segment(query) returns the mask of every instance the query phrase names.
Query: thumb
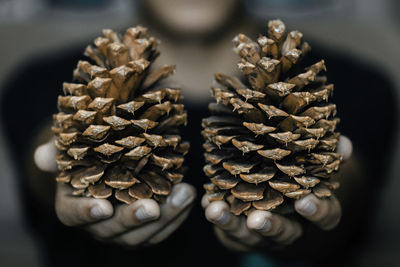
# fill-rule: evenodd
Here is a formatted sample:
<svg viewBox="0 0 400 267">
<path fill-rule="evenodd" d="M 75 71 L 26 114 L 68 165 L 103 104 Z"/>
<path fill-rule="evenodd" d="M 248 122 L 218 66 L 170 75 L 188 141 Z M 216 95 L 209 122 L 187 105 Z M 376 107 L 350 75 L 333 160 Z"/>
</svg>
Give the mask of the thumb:
<svg viewBox="0 0 400 267">
<path fill-rule="evenodd" d="M 57 150 L 54 143 L 54 138 L 51 138 L 48 142 L 37 147 L 34 153 L 34 161 L 37 167 L 41 170 L 47 172 L 56 172 L 57 170 L 56 158 Z"/>
</svg>

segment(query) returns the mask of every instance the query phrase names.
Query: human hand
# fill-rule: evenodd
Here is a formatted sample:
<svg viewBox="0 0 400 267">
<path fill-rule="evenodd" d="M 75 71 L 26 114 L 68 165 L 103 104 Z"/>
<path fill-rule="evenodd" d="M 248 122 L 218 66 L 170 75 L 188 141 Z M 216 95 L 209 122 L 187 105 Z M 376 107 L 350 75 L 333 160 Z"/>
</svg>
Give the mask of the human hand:
<svg viewBox="0 0 400 267">
<path fill-rule="evenodd" d="M 138 200 L 129 205 L 122 204 L 115 207 L 106 199 L 100 199 L 71 196 L 72 188 L 65 184 L 58 183 L 56 192 L 55 205 L 56 213 L 60 221 L 67 226 L 77 226 L 82 227 L 88 231 L 97 239 L 108 242 L 131 246 L 138 246 L 155 244 L 161 242 L 174 232 L 183 222 L 187 217 L 190 211 L 196 195 L 194 187 L 188 184 L 184 183 L 177 184 L 172 187 L 172 193 L 167 199 L 165 204 L 158 204 L 154 199 L 144 199 Z M 52 139 L 49 142 L 37 148 L 34 155 L 35 163 L 41 170 L 53 172 L 57 170 L 55 160 L 56 150 Z"/>
<path fill-rule="evenodd" d="M 233 250 L 246 251 L 267 245 L 274 241 L 276 246 L 282 246 L 291 244 L 302 235 L 303 230 L 299 222 L 268 211 L 256 210 L 249 213 L 247 217 L 243 216 L 236 216 L 229 211 L 229 205 L 224 201 L 219 201 L 209 202 L 206 194 L 202 199 L 202 205 L 205 210 L 205 215 L 208 221 L 214 224 L 214 228 L 217 236 L 223 245 Z M 297 213 L 323 230 L 329 230 L 335 227 L 339 223 L 341 216 L 341 206 L 339 201 L 334 195 L 328 198 L 320 199 L 313 195 L 312 193 L 300 199 L 295 201 L 294 208 Z M 352 142 L 346 137 L 341 135 L 337 148 L 337 152 L 343 155 L 343 160 L 347 160 L 352 155 Z"/>
</svg>

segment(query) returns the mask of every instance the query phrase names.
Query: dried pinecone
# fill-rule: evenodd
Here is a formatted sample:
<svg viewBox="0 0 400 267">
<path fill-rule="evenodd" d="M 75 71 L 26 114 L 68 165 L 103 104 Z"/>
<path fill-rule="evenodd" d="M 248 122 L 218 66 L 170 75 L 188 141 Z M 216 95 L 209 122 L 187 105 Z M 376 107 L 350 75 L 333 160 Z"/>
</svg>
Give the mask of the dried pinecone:
<svg viewBox="0 0 400 267">
<path fill-rule="evenodd" d="M 182 165 L 190 144 L 182 142 L 177 127 L 186 123 L 187 119 L 179 89 L 161 85 L 158 81 L 176 72 L 173 66 L 165 65 L 155 70 L 150 70 L 151 65 L 159 54 L 156 49 L 159 41 L 147 35 L 147 29 L 139 26 L 127 29 L 123 36 L 111 30 L 103 30 L 104 37 L 99 37 L 94 40 L 94 46 L 89 45 L 84 52 L 93 62 L 79 61 L 73 75 L 76 83 L 63 83 L 64 95 L 58 97 L 59 113 L 54 115 L 54 124 L 52 129 L 56 137 L 55 143 L 59 151 L 56 161 L 60 172 L 56 180 L 63 183 L 69 183 L 74 189 L 72 195 L 100 198 L 113 198 L 128 204 L 140 198 L 152 198 L 162 202 L 171 191 L 171 184 L 179 183 L 183 177 Z"/>
<path fill-rule="evenodd" d="M 230 205 L 231 212 L 237 215 L 256 209 L 261 210 L 271 210 L 284 213 L 293 210 L 293 200 L 312 193 L 321 198 L 332 196 L 331 190 L 338 188 L 338 182 L 331 181 L 330 177 L 339 167 L 343 156 L 335 152 L 340 134 L 334 131 L 340 119 L 336 118 L 336 105 L 326 102 L 333 91 L 333 84 L 326 84 L 327 78 L 320 75 L 320 71 L 326 71 L 323 60 L 307 67 L 302 66 L 301 61 L 310 49 L 308 43 L 302 41 L 302 33 L 295 31 L 287 33 L 283 21 L 273 20 L 268 23 L 268 36 L 261 36 L 255 41 L 241 33 L 233 39 L 236 53 L 240 56 L 239 68 L 247 80 L 242 83 L 239 78 L 220 73 L 215 73 L 216 86 L 212 88 L 212 93 L 217 103 L 210 103 L 209 109 L 213 115 L 202 121 L 206 165 L 203 170 L 212 182 L 204 185 L 209 197 L 209 201 L 226 200 Z"/>
</svg>

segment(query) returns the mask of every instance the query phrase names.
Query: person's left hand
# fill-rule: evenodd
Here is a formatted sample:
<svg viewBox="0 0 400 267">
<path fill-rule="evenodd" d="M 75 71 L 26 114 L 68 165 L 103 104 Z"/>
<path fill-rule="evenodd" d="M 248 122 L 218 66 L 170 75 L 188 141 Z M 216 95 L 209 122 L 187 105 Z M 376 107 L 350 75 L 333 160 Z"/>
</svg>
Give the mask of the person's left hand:
<svg viewBox="0 0 400 267">
<path fill-rule="evenodd" d="M 202 197 L 202 205 L 205 210 L 205 215 L 208 221 L 214 224 L 214 228 L 217 236 L 223 245 L 231 249 L 241 251 L 247 251 L 253 248 L 264 246 L 273 242 L 277 246 L 288 245 L 292 243 L 300 237 L 303 231 L 299 222 L 268 211 L 256 210 L 249 213 L 246 219 L 245 215 L 236 216 L 229 211 L 229 205 L 224 201 L 215 201 L 211 203 L 208 200 L 207 193 Z M 341 206 L 339 201 L 334 195 L 328 198 L 323 199 L 317 198 L 314 194 L 310 194 L 300 199 L 295 201 L 294 207 L 296 212 L 323 230 L 329 230 L 335 227 L 339 223 L 341 216 Z M 337 148 L 337 152 L 342 154 L 345 161 L 351 156 L 352 150 L 352 142 L 346 137 L 342 135 Z"/>
</svg>

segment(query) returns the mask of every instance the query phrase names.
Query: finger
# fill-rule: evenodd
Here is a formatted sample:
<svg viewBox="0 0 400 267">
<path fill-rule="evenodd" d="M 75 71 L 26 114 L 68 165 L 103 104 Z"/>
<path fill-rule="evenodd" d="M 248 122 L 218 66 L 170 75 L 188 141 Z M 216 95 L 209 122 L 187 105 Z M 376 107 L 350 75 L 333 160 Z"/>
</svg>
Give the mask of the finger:
<svg viewBox="0 0 400 267">
<path fill-rule="evenodd" d="M 299 223 L 288 219 L 276 214 L 274 214 L 268 211 L 256 210 L 250 213 L 247 218 L 247 227 L 257 232 L 266 237 L 269 237 L 270 239 L 283 244 L 290 244 L 300 237 L 302 234 L 302 229 Z"/>
<path fill-rule="evenodd" d="M 214 201 L 206 208 L 205 212 L 207 220 L 213 223 L 217 227 L 225 231 L 228 235 L 245 244 L 251 247 L 261 241 L 261 237 L 257 234 L 249 230 L 246 224 L 245 218 L 241 216 L 236 216 L 230 212 L 228 204 L 224 201 Z"/>
<path fill-rule="evenodd" d="M 336 149 L 337 153 L 342 154 L 343 158 L 344 161 L 348 160 L 351 156 L 352 155 L 353 147 L 351 140 L 348 137 L 341 135 Z"/>
<path fill-rule="evenodd" d="M 234 230 L 238 228 L 239 226 L 240 221 L 238 217 L 229 212 L 229 208 L 228 204 L 224 201 L 215 201 L 211 203 L 210 203 L 205 210 L 205 215 L 207 220 L 214 224 L 221 229 L 226 230 Z"/>
<path fill-rule="evenodd" d="M 72 191 L 70 187 L 64 184 L 57 184 L 56 203 L 56 213 L 60 221 L 64 224 L 68 226 L 75 226 L 82 225 L 95 222 L 112 216 L 113 212 L 113 208 L 110 202 L 106 200 L 102 199 L 87 198 L 79 197 L 72 196 Z"/>
<path fill-rule="evenodd" d="M 162 230 L 151 238 L 148 242 L 150 244 L 156 244 L 161 242 L 167 238 L 174 232 L 175 232 L 178 227 L 184 222 L 190 213 L 191 209 L 186 209 L 184 212 L 179 215 Z"/>
<path fill-rule="evenodd" d="M 129 205 L 124 205 L 122 204 L 116 208 L 115 215 L 111 218 L 98 223 L 87 226 L 87 230 L 96 236 L 102 238 L 107 238 L 115 236 L 128 231 L 133 228 L 141 225 L 147 222 L 155 220 L 159 218 L 160 214 L 160 208 L 156 201 L 152 199 L 140 199 Z"/>
<path fill-rule="evenodd" d="M 57 170 L 57 166 L 55 158 L 56 158 L 57 150 L 54 143 L 54 138 L 53 138 L 48 141 L 48 142 L 37 147 L 34 153 L 34 161 L 36 165 L 40 170 L 48 172 L 56 172 Z"/>
<path fill-rule="evenodd" d="M 308 194 L 310 195 L 295 201 L 295 209 L 298 213 L 318 226 L 324 230 L 329 230 L 335 227 L 339 223 L 341 216 L 341 207 L 340 203 L 334 195 L 329 198 L 323 199 L 318 198 L 312 194 Z"/>
<path fill-rule="evenodd" d="M 201 200 L 201 205 L 203 208 L 203 209 L 207 208 L 210 203 L 208 199 L 208 195 L 206 194 L 204 194 Z"/>
<path fill-rule="evenodd" d="M 169 225 L 172 221 L 187 209 L 191 206 L 196 196 L 196 192 L 193 186 L 185 183 L 181 183 L 174 186 L 171 194 L 167 199 L 166 203 L 160 205 L 160 213 L 161 215 L 157 221 L 151 222 L 130 231 L 113 239 L 114 242 L 125 245 L 134 246 L 141 244 L 147 241 Z"/>
</svg>

